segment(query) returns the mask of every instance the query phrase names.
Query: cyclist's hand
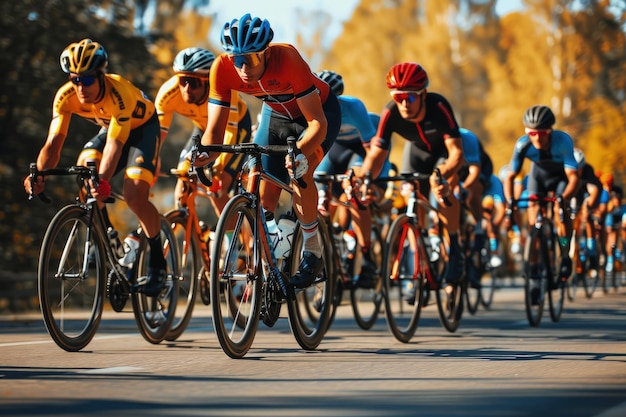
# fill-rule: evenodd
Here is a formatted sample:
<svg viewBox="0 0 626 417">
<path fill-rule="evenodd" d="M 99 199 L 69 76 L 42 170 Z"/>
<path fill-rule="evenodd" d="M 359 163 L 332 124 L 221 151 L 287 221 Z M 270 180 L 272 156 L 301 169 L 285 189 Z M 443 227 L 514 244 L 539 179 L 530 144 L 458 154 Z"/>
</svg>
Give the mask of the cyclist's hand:
<svg viewBox="0 0 626 417">
<path fill-rule="evenodd" d="M 99 187 L 95 188 L 93 182 L 90 180 L 91 193 L 93 197 L 100 201 L 105 201 L 110 197 L 111 193 L 111 186 L 108 181 L 103 179 L 99 179 L 98 186 Z"/>
<path fill-rule="evenodd" d="M 44 191 L 45 181 L 43 177 L 37 176 L 33 184 L 31 184 L 31 176 L 26 176 L 23 183 L 26 193 L 30 195 L 32 190 L 32 194 L 36 195 L 40 194 Z"/>
<path fill-rule="evenodd" d="M 439 175 L 435 172 L 433 172 L 429 179 L 431 190 L 439 203 L 444 203 L 445 200 L 450 198 L 451 190 L 449 185 L 447 181 L 443 178 L 439 179 Z"/>
<path fill-rule="evenodd" d="M 294 171 L 291 163 L 291 159 L 289 155 L 286 156 L 285 161 L 285 165 L 291 175 L 296 179 L 303 177 L 308 171 L 308 161 L 305 155 L 301 153 L 295 157 L 295 171 Z"/>
</svg>

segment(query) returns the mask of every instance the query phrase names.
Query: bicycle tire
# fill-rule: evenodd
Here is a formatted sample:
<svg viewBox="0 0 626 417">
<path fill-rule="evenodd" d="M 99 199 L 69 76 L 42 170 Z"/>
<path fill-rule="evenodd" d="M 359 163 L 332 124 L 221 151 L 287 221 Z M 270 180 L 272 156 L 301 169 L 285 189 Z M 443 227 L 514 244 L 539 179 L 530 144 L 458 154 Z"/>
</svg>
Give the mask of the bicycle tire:
<svg viewBox="0 0 626 417">
<path fill-rule="evenodd" d="M 44 236 L 40 252 L 38 270 L 38 293 L 41 311 L 47 331 L 59 347 L 70 352 L 79 351 L 88 345 L 96 334 L 101 320 L 105 296 L 106 278 L 105 255 L 102 238 L 93 227 L 88 234 L 90 226 L 90 214 L 88 210 L 76 205 L 69 205 L 58 211 L 49 224 Z M 85 252 L 87 237 L 90 233 L 91 256 Z M 87 272 L 83 271 L 83 265 L 87 265 Z"/>
<path fill-rule="evenodd" d="M 450 285 L 440 285 L 436 292 L 436 296 L 439 318 L 442 325 L 447 331 L 453 333 L 458 329 L 463 313 L 465 303 L 464 302 L 465 293 L 467 290 L 467 277 L 463 276 L 458 284 Z M 450 251 L 450 236 L 447 227 L 439 220 L 437 228 L 440 238 L 440 253 L 442 254 L 437 263 L 437 282 L 442 283 L 446 268 L 450 266 L 447 261 Z"/>
<path fill-rule="evenodd" d="M 550 274 L 548 298 L 548 302 L 551 320 L 555 323 L 559 321 L 563 312 L 565 296 L 565 283 L 560 281 L 560 271 L 561 247 L 557 240 L 556 232 L 551 223 L 547 222 L 543 225 L 546 229 L 545 234 L 550 233 L 549 238 L 545 240 L 547 244 L 546 249 L 547 260 L 550 267 Z"/>
<path fill-rule="evenodd" d="M 468 226 L 464 233 L 465 259 L 465 271 L 468 283 L 467 288 L 464 294 L 465 301 L 468 312 L 472 315 L 476 314 L 481 301 L 481 292 L 483 269 L 480 258 L 480 251 L 476 254 L 475 243 L 475 236 L 472 224 Z M 487 243 L 488 245 L 488 240 L 485 239 Z M 473 276 L 474 280 L 471 279 Z"/>
<path fill-rule="evenodd" d="M 186 329 L 192 317 L 199 288 L 199 282 L 201 271 L 202 254 L 199 245 L 202 244 L 195 235 L 192 227 L 190 236 L 186 237 L 186 229 L 189 218 L 188 212 L 184 210 L 172 210 L 165 215 L 166 220 L 170 226 L 179 251 L 179 255 L 178 266 L 179 264 L 177 306 L 175 312 L 175 316 L 165 338 L 168 341 L 174 341 L 178 339 Z M 188 251 L 184 255 L 184 249 Z M 184 247 L 189 244 L 188 248 Z"/>
<path fill-rule="evenodd" d="M 546 260 L 543 254 L 542 234 L 542 230 L 533 227 L 530 231 L 525 248 L 524 255 L 524 287 L 525 309 L 528 322 L 531 327 L 535 327 L 539 326 L 542 317 L 547 289 L 547 280 L 546 276 L 548 273 L 544 263 Z M 536 288 L 540 291 L 536 304 L 532 302 L 531 291 Z M 533 257 L 532 265 L 536 263 L 538 276 L 534 277 L 534 270 L 531 274 L 531 254 Z"/>
<path fill-rule="evenodd" d="M 252 235 L 258 220 L 249 198 L 244 195 L 237 195 L 226 204 L 220 216 L 216 229 L 211 256 L 210 293 L 214 331 L 224 353 L 234 359 L 243 358 L 249 350 L 254 340 L 258 327 L 263 296 L 263 271 L 259 238 Z"/>
<path fill-rule="evenodd" d="M 322 255 L 324 266 L 315 283 L 306 289 L 296 291 L 295 298 L 287 301 L 289 322 L 291 330 L 297 342 L 302 349 L 310 351 L 316 349 L 322 341 L 330 324 L 330 319 L 334 309 L 335 300 L 333 294 L 336 284 L 336 277 L 333 266 L 333 255 L 331 245 L 327 243 L 332 239 L 328 230 L 327 225 L 322 216 L 318 213 L 318 235 L 323 248 Z M 295 272 L 300 262 L 301 252 L 303 245 L 303 236 L 299 226 L 295 237 L 291 255 L 287 260 L 290 264 L 291 271 Z"/>
<path fill-rule="evenodd" d="M 381 233 L 377 226 L 373 225 L 371 231 L 371 242 L 370 253 L 373 261 L 377 268 L 374 277 L 374 284 L 372 288 L 365 288 L 353 287 L 350 291 L 351 304 L 355 320 L 360 328 L 364 330 L 368 330 L 372 328 L 378 317 L 383 300 L 382 279 L 381 270 L 383 262 L 384 251 L 385 245 Z M 362 252 L 357 249 L 357 253 Z"/>
<path fill-rule="evenodd" d="M 422 307 L 423 284 L 431 270 L 428 264 L 429 259 L 422 236 L 418 227 L 411 218 L 403 214 L 395 219 L 388 230 L 382 267 L 383 289 L 385 308 L 385 319 L 390 333 L 400 342 L 407 343 L 411 340 L 418 328 Z M 409 299 L 413 300 L 412 306 Z"/>
<path fill-rule="evenodd" d="M 178 260 L 179 256 L 175 239 L 172 233 L 170 224 L 165 218 L 161 216 L 160 232 L 163 251 L 166 262 L 166 278 L 163 290 L 155 297 L 148 296 L 142 292 L 135 291 L 131 296 L 135 320 L 142 337 L 151 344 L 158 344 L 165 340 L 174 319 L 177 304 L 178 288 Z M 150 250 L 145 233 L 143 230 L 140 236 L 140 245 L 138 251 L 137 260 L 133 266 L 137 278 L 147 275 Z"/>
</svg>

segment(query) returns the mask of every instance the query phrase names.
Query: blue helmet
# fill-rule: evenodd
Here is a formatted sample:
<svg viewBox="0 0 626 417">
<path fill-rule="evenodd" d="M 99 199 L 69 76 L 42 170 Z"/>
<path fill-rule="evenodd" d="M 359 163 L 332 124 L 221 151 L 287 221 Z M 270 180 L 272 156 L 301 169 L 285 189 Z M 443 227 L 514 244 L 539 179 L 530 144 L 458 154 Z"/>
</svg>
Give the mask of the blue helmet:
<svg viewBox="0 0 626 417">
<path fill-rule="evenodd" d="M 239 19 L 234 19 L 230 22 L 224 24 L 221 35 L 221 41 L 223 49 L 228 53 L 233 54 L 242 54 L 255 52 L 259 52 L 265 49 L 273 38 L 273 31 L 268 20 L 262 20 L 247 13 Z"/>
</svg>

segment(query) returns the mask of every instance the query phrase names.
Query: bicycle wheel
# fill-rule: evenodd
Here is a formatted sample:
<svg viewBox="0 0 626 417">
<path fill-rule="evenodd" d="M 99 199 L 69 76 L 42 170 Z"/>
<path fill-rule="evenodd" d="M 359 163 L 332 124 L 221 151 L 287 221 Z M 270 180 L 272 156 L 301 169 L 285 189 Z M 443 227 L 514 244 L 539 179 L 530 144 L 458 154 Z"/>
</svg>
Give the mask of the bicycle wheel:
<svg viewBox="0 0 626 417">
<path fill-rule="evenodd" d="M 52 219 L 44 236 L 39 257 L 39 265 L 37 274 L 40 306 L 46 328 L 52 339 L 59 347 L 69 352 L 78 351 L 88 345 L 96 333 L 102 316 L 102 312 L 106 279 L 105 256 L 101 237 L 97 235 L 95 228 L 89 229 L 90 213 L 83 208 L 73 205 L 62 208 Z"/>
<path fill-rule="evenodd" d="M 410 217 L 401 214 L 391 225 L 388 232 L 382 266 L 383 291 L 385 306 L 385 316 L 388 329 L 397 340 L 404 343 L 408 343 L 414 335 L 418 327 L 422 305 L 423 282 L 427 279 L 430 273 L 429 258 L 419 229 Z"/>
<path fill-rule="evenodd" d="M 257 223 L 255 212 L 246 196 L 239 195 L 232 198 L 222 211 L 216 230 L 211 256 L 210 293 L 214 329 L 221 347 L 228 356 L 235 359 L 244 357 L 250 348 L 257 332 L 263 295 L 263 271 L 260 248 L 253 233 Z"/>
<path fill-rule="evenodd" d="M 336 284 L 336 279 L 333 267 L 332 249 L 329 243 L 332 238 L 329 233 L 326 222 L 318 213 L 318 234 L 323 250 L 322 257 L 324 264 L 322 271 L 311 286 L 302 290 L 296 290 L 295 299 L 287 301 L 290 328 L 298 344 L 305 350 L 314 350 L 319 346 L 328 328 L 333 311 L 335 300 L 333 294 Z M 303 246 L 303 236 L 300 228 L 298 228 L 294 242 L 292 253 L 288 260 L 290 267 L 290 277 L 296 271 L 299 265 Z"/>
<path fill-rule="evenodd" d="M 483 268 L 481 257 L 481 250 L 484 249 L 475 247 L 475 235 L 473 232 L 473 225 L 470 229 L 466 230 L 464 234 L 465 260 L 465 272 L 468 278 L 467 290 L 465 292 L 465 302 L 469 313 L 473 315 L 477 312 L 481 299 L 481 291 Z"/>
<path fill-rule="evenodd" d="M 355 319 L 360 328 L 367 330 L 371 329 L 378 317 L 383 298 L 382 291 L 382 286 L 381 269 L 383 261 L 384 249 L 384 243 L 381 233 L 375 225 L 372 227 L 370 252 L 372 260 L 376 266 L 376 271 L 374 275 L 374 280 L 372 288 L 365 288 L 353 287 L 350 292 L 351 304 Z M 357 249 L 357 253 L 362 252 Z"/>
<path fill-rule="evenodd" d="M 436 292 L 436 298 L 440 322 L 445 329 L 450 332 L 455 332 L 458 328 L 463 313 L 465 292 L 467 291 L 467 280 L 464 276 L 459 283 L 454 285 L 441 285 Z M 438 229 L 440 240 L 440 246 L 439 253 L 442 255 L 435 265 L 437 273 L 437 282 L 443 282 L 443 277 L 448 266 L 448 260 L 450 249 L 450 237 L 446 226 L 439 220 Z"/>
<path fill-rule="evenodd" d="M 536 228 L 532 228 L 529 233 L 524 254 L 524 277 L 525 283 L 524 288 L 526 317 L 531 327 L 537 327 L 540 323 L 542 317 L 547 289 L 548 269 L 545 263 L 546 260 L 542 253 L 542 231 Z"/>
<path fill-rule="evenodd" d="M 560 273 L 561 248 L 557 240 L 556 232 L 551 224 L 545 222 L 544 226 L 546 239 L 544 240 L 547 244 L 543 256 L 547 255 L 546 259 L 550 268 L 549 291 L 548 296 L 550 315 L 553 322 L 559 322 L 563 310 L 565 297 L 565 282 L 561 282 Z"/>
<path fill-rule="evenodd" d="M 170 223 L 162 216 L 160 233 L 163 252 L 166 262 L 166 280 L 163 290 L 155 297 L 150 297 L 142 292 L 133 292 L 132 297 L 133 311 L 139 331 L 146 341 L 153 344 L 157 344 L 164 340 L 174 320 L 178 294 L 178 252 L 176 242 L 171 229 Z M 140 245 L 134 268 L 137 278 L 147 275 L 150 254 L 150 250 L 145 233 L 142 230 Z"/>
<path fill-rule="evenodd" d="M 184 210 L 172 210 L 164 216 L 171 228 L 174 239 L 176 240 L 180 258 L 178 262 L 179 266 L 177 304 L 173 321 L 171 326 L 165 338 L 168 341 L 173 341 L 179 338 L 187 327 L 192 317 L 193 312 L 199 287 L 199 282 L 201 270 L 202 256 L 199 241 L 193 233 L 193 225 L 189 232 L 189 236 L 186 236 L 186 230 L 189 219 L 189 214 Z"/>
</svg>

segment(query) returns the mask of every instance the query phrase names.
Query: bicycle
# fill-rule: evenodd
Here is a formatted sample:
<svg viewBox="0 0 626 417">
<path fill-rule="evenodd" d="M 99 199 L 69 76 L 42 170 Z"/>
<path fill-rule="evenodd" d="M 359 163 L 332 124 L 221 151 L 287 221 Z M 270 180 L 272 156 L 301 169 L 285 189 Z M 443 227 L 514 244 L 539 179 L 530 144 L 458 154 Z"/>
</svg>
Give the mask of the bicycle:
<svg viewBox="0 0 626 417">
<path fill-rule="evenodd" d="M 528 322 L 533 327 L 537 327 L 540 323 L 544 308 L 546 292 L 548 296 L 550 316 L 553 322 L 559 322 L 563 310 L 565 294 L 565 284 L 559 276 L 559 266 L 556 261 L 561 259 L 561 250 L 553 219 L 553 205 L 557 198 L 551 196 L 531 195 L 530 197 L 516 200 L 514 204 L 525 201 L 538 203 L 539 207 L 534 227 L 530 228 L 524 251 L 524 279 L 525 309 Z M 506 212 L 509 219 L 513 221 L 512 211 L 509 207 Z M 559 215 L 562 223 L 564 218 L 562 203 Z"/>
<path fill-rule="evenodd" d="M 345 231 L 338 225 L 333 225 L 329 210 L 329 204 L 341 204 L 348 207 L 354 204 L 352 192 L 348 191 L 348 202 L 335 201 L 331 203 L 329 198 L 324 198 L 323 204 L 325 208 L 323 215 L 326 226 L 330 231 L 332 236 L 330 240 L 332 256 L 337 285 L 334 291 L 333 313 L 331 315 L 331 322 L 335 315 L 336 308 L 341 304 L 344 290 L 350 291 L 350 302 L 355 320 L 361 329 L 366 330 L 371 329 L 377 320 L 383 300 L 381 272 L 382 259 L 384 252 L 384 241 L 377 223 L 372 222 L 370 252 L 372 260 L 377 268 L 373 275 L 373 282 L 370 288 L 363 288 L 354 284 L 354 278 L 360 273 L 360 269 L 354 266 L 362 265 L 361 252 L 358 242 L 353 236 L 354 247 L 349 247 L 344 237 Z M 352 181 L 354 173 L 348 174 L 332 174 L 318 173 L 314 174 L 314 181 L 329 191 L 325 196 L 330 197 L 333 183 L 341 183 L 346 180 Z M 373 203 L 367 208 L 373 212 Z"/>
<path fill-rule="evenodd" d="M 105 298 L 108 298 L 114 311 L 121 312 L 130 296 L 135 320 L 142 336 L 150 343 L 157 344 L 164 340 L 173 318 L 176 305 L 177 248 L 166 222 L 162 220 L 161 233 L 167 267 L 167 278 L 163 289 L 157 297 L 150 297 L 136 290 L 134 285 L 144 279 L 148 268 L 149 247 L 143 232 L 136 260 L 130 269 L 122 267 L 118 262 L 120 255 L 112 244 L 105 225 L 104 215 L 95 198 L 91 197 L 89 181 L 97 185 L 98 173 L 95 163 L 91 162 L 84 166 L 38 170 L 35 163 L 30 164 L 30 180 L 32 185 L 38 176 L 75 176 L 85 196 L 84 202 L 78 196 L 75 203 L 61 208 L 49 223 L 41 246 L 38 269 L 38 291 L 40 306 L 47 331 L 58 346 L 67 351 L 79 351 L 88 345 L 95 335 L 101 321 Z M 51 201 L 44 193 L 38 195 L 45 202 Z M 120 194 L 111 193 L 115 198 L 124 199 Z"/>
<path fill-rule="evenodd" d="M 295 160 L 295 138 L 290 137 L 287 145 L 273 145 L 263 146 L 253 143 L 226 145 L 209 145 L 206 149 L 210 152 L 244 153 L 250 157 L 241 171 L 238 180 L 239 193 L 228 202 L 221 213 L 216 229 L 213 250 L 211 254 L 210 292 L 214 329 L 223 351 L 231 358 L 242 358 L 249 350 L 255 337 L 260 319 L 270 328 L 279 320 L 282 305 L 287 303 L 290 328 L 298 344 L 305 350 L 315 350 L 321 342 L 328 328 L 335 285 L 330 245 L 324 243 L 322 256 L 324 268 L 311 287 L 295 291 L 289 284 L 290 273 L 297 269 L 300 261 L 303 238 L 300 226 L 296 224 L 293 244 L 285 259 L 277 260 L 269 235 L 260 198 L 260 183 L 265 180 L 291 194 L 291 186 L 264 171 L 261 161 L 261 155 L 288 155 Z M 319 226 L 318 231 L 321 242 L 326 243 L 331 239 L 322 217 L 318 215 Z M 208 181 L 202 170 L 196 170 L 200 181 L 206 185 Z M 292 179 L 299 182 L 301 187 L 306 185 L 303 181 Z"/>
<path fill-rule="evenodd" d="M 492 303 L 496 286 L 497 274 L 497 268 L 490 266 L 490 260 L 492 256 L 491 247 L 487 238 L 483 239 L 481 244 L 477 243 L 475 236 L 476 220 L 471 210 L 467 204 L 462 204 L 461 215 L 462 245 L 465 256 L 467 281 L 467 288 L 465 292 L 465 300 L 469 314 L 475 315 L 478 310 L 479 304 L 488 309 Z M 487 221 L 482 218 L 483 224 Z"/>
<path fill-rule="evenodd" d="M 422 308 L 427 307 L 431 292 L 435 292 L 440 322 L 447 331 L 454 332 L 458 328 L 463 312 L 463 299 L 467 284 L 464 274 L 455 285 L 443 285 L 443 279 L 449 255 L 450 239 L 445 219 L 441 218 L 439 212 L 419 190 L 419 180 L 427 180 L 431 175 L 418 173 L 402 173 L 397 176 L 381 179 L 385 181 L 405 181 L 413 185 L 406 212 L 398 215 L 391 225 L 386 239 L 382 270 L 386 320 L 390 331 L 397 340 L 408 344 L 417 329 Z M 438 175 L 441 182 L 441 174 L 437 171 Z"/>
<path fill-rule="evenodd" d="M 626 249 L 622 235 L 622 219 L 621 210 L 617 214 L 608 212 L 607 216 L 612 216 L 612 222 L 610 228 L 610 233 L 614 236 L 609 248 L 607 245 L 607 254 L 602 276 L 602 285 L 603 291 L 606 295 L 612 287 L 613 291 L 618 291 L 620 286 L 623 285 L 622 281 L 624 277 L 624 263 L 626 260 Z M 612 259 L 612 263 L 608 261 Z"/>
<path fill-rule="evenodd" d="M 600 280 L 599 268 L 600 264 L 599 260 L 601 251 L 599 235 L 599 229 L 591 211 L 583 210 L 580 215 L 587 213 L 581 217 L 580 225 L 574 227 L 571 241 L 570 254 L 574 267 L 574 271 L 567 283 L 567 293 L 569 301 L 574 301 L 579 285 L 581 282 L 587 299 L 591 299 L 595 291 Z M 570 216 L 574 221 L 577 214 L 577 210 L 573 209 Z M 588 244 L 592 241 L 596 251 L 592 251 Z"/>
<path fill-rule="evenodd" d="M 165 339 L 171 341 L 178 339 L 186 329 L 191 319 L 199 291 L 202 302 L 206 305 L 210 305 L 209 290 L 210 250 L 209 227 L 199 220 L 196 205 L 196 197 L 210 198 L 210 193 L 198 180 L 193 169 L 187 170 L 179 170 L 175 168 L 170 170 L 171 174 L 177 177 L 182 185 L 177 208 L 166 213 L 165 217 L 180 250 L 178 284 L 178 297 L 179 303 L 173 323 Z M 184 301 L 184 305 L 181 305 L 180 301 Z"/>
</svg>

